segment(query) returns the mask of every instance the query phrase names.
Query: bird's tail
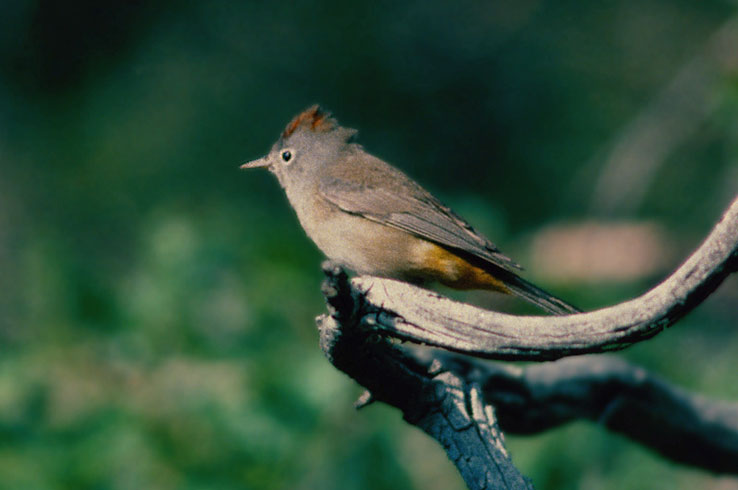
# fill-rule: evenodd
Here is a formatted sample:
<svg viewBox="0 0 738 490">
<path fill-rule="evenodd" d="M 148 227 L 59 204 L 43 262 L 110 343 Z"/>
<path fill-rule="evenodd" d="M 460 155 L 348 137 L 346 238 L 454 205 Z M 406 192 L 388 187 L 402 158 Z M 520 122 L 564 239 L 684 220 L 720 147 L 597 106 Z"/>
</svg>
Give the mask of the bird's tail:
<svg viewBox="0 0 738 490">
<path fill-rule="evenodd" d="M 582 312 L 579 309 L 512 273 L 504 279 L 504 283 L 511 293 L 524 299 L 555 315 L 566 315 Z"/>
<path fill-rule="evenodd" d="M 442 284 L 457 289 L 487 289 L 517 296 L 522 298 L 552 314 L 559 315 L 566 315 L 582 312 L 579 309 L 525 280 L 507 267 L 470 253 L 448 251 L 441 247 L 437 247 L 436 253 L 443 253 L 441 263 L 446 265 L 450 263 L 457 267 L 453 270 L 458 273 L 450 278 L 442 273 L 443 269 L 437 278 Z"/>
</svg>

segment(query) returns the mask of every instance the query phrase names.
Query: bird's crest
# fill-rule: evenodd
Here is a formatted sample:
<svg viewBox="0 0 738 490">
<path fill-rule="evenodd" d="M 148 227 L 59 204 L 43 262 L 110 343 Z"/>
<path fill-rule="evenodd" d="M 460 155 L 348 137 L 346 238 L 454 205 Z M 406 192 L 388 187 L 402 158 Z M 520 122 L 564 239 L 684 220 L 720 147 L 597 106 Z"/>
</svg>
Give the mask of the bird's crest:
<svg viewBox="0 0 738 490">
<path fill-rule="evenodd" d="M 281 139 L 285 139 L 292 135 L 298 128 L 302 127 L 317 132 L 327 132 L 337 127 L 337 121 L 331 117 L 329 112 L 323 110 L 320 106 L 316 104 L 307 109 L 293 118 L 283 131 Z"/>
</svg>

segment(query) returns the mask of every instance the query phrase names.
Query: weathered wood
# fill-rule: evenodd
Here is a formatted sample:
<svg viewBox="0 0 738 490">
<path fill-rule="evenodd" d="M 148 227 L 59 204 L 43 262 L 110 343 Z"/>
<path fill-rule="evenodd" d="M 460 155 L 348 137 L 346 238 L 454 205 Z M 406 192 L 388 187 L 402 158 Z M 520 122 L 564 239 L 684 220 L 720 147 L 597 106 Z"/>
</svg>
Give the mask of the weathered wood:
<svg viewBox="0 0 738 490">
<path fill-rule="evenodd" d="M 696 307 L 732 272 L 738 270 L 738 202 L 737 198 L 704 242 L 666 281 L 638 298 L 594 312 L 558 317 L 513 316 L 475 308 L 405 283 L 372 277 L 348 278 L 341 268 L 331 263 L 324 264 L 326 279 L 323 289 L 330 314 L 318 318 L 322 348 L 333 364 L 368 389 L 372 396 L 362 396 L 361 406 L 375 399 L 399 408 L 408 422 L 417 425 L 441 443 L 470 489 L 527 489 L 533 486 L 513 465 L 503 443 L 500 427 L 509 432 L 535 433 L 571 420 L 585 418 L 599 423 L 661 453 L 667 458 L 717 472 L 738 473 L 738 405 L 712 401 L 687 393 L 643 371 L 607 356 L 567 359 L 521 370 L 478 361 L 449 353 L 399 345 L 392 340 L 406 340 L 485 358 L 542 361 L 585 353 L 621 349 L 659 333 Z"/>
<path fill-rule="evenodd" d="M 650 372 L 610 355 L 574 357 L 520 369 L 504 364 L 482 362 L 456 355 L 440 356 L 437 352 L 436 357 L 450 371 L 468 381 L 472 380 L 482 386 L 485 401 L 495 407 L 500 426 L 505 433 L 530 434 L 542 432 L 570 421 L 586 419 L 627 437 L 658 452 L 667 459 L 719 473 L 738 474 L 738 403 L 707 399 L 674 386 Z"/>
<path fill-rule="evenodd" d="M 513 464 L 503 444 L 503 436 L 499 429 L 492 406 L 484 400 L 481 386 L 475 382 L 468 382 L 454 373 L 443 369 L 440 363 L 422 361 L 398 346 L 364 328 L 345 327 L 356 320 L 350 299 L 343 295 L 349 290 L 345 273 L 337 268 L 329 271 L 329 277 L 324 290 L 333 314 L 319 317 L 318 322 L 322 348 L 332 363 L 370 391 L 372 399 L 397 407 L 401 410 L 406 421 L 422 429 L 440 443 L 456 466 L 467 485 L 471 490 L 496 489 L 532 489 L 532 485 Z"/>
<path fill-rule="evenodd" d="M 636 299 L 592 312 L 563 316 L 516 316 L 487 310 L 455 301 L 430 291 L 395 280 L 365 276 L 353 278 L 350 285 L 355 291 L 356 309 L 366 322 L 372 323 L 374 330 L 395 338 L 490 359 L 540 361 L 587 353 L 597 353 L 622 349 L 662 332 L 702 302 L 738 266 L 738 199 L 736 199 L 704 242 L 683 264 L 659 285 Z"/>
</svg>

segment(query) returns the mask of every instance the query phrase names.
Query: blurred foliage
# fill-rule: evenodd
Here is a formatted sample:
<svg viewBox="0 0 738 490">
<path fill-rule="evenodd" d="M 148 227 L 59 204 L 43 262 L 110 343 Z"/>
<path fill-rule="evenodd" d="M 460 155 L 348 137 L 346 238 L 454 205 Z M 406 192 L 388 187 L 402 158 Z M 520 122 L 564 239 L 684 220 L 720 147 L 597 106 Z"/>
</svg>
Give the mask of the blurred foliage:
<svg viewBox="0 0 738 490">
<path fill-rule="evenodd" d="M 7 0 L 0 21 L 0 317 L 0 489 L 281 488 L 368 489 L 450 489 L 464 486 L 440 448 L 386 407 L 374 406 L 357 414 L 350 405 L 360 390 L 322 359 L 312 318 L 323 310 L 317 249 L 303 235 L 277 184 L 265 173 L 240 174 L 236 165 L 265 152 L 292 115 L 315 101 L 326 105 L 344 124 L 361 129 L 360 140 L 370 151 L 394 162 L 428 186 L 525 265 L 525 237 L 550 221 L 586 219 L 603 152 L 736 9 L 730 1 L 558 2 L 537 0 L 368 2 L 59 2 Z M 725 72 L 711 91 L 718 109 L 666 160 L 635 214 L 615 218 L 655 220 L 671 231 L 677 249 L 685 253 L 696 245 L 738 188 L 738 77 Z M 514 459 L 540 488 L 734 488 L 736 482 L 675 465 L 597 427 L 579 423 L 533 438 L 509 438 Z M 622 354 L 688 389 L 716 397 L 736 399 L 736 282 L 734 277 L 713 298 L 673 330 Z M 548 285 L 582 307 L 595 308 L 638 294 L 659 278 L 648 278 L 635 284 Z"/>
</svg>

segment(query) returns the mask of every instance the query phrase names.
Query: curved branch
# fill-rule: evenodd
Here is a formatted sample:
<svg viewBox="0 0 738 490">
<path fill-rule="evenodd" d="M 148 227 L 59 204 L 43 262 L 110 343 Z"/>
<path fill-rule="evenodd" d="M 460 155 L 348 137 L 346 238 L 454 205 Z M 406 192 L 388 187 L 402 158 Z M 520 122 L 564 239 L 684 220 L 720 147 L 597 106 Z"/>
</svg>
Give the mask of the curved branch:
<svg viewBox="0 0 738 490">
<path fill-rule="evenodd" d="M 699 304 L 716 289 L 727 276 L 738 268 L 738 199 L 736 199 L 700 247 L 669 277 L 659 285 L 638 298 L 617 305 L 592 312 L 557 317 L 517 316 L 490 311 L 454 301 L 429 291 L 398 281 L 367 276 L 354 278 L 350 284 L 351 292 L 346 295 L 356 302 L 352 307 L 363 323 L 375 331 L 392 337 L 485 358 L 513 360 L 544 361 L 573 355 L 619 350 L 657 334 L 673 324 Z"/>
<path fill-rule="evenodd" d="M 357 323 L 367 319 L 354 307 L 356 303 L 345 273 L 338 267 L 326 267 L 327 278 L 323 288 L 331 313 L 318 318 L 322 348 L 332 363 L 370 391 L 361 398 L 361 405 L 377 400 L 399 408 L 407 421 L 422 429 L 440 442 L 470 488 L 530 488 L 530 484 L 513 465 L 504 447 L 500 428 L 508 433 L 534 434 L 577 419 L 588 419 L 654 450 L 671 460 L 716 472 L 738 474 L 738 404 L 710 400 L 675 387 L 642 369 L 611 356 L 591 356 L 571 358 L 521 369 L 510 365 L 488 363 L 453 354 L 398 345 L 377 334 L 368 325 Z"/>
<path fill-rule="evenodd" d="M 533 488 L 529 481 L 514 466 L 503 444 L 503 437 L 498 427 L 493 408 L 483 397 L 480 383 L 466 380 L 452 372 L 440 369 L 440 364 L 431 361 L 422 362 L 398 346 L 364 328 L 352 328 L 358 319 L 351 307 L 353 303 L 345 273 L 338 268 L 327 268 L 328 277 L 323 289 L 332 314 L 318 317 L 321 347 L 334 366 L 345 372 L 370 391 L 372 399 L 400 408 L 406 421 L 422 429 L 441 444 L 470 489 L 477 490 L 497 488 L 515 490 Z M 363 396 L 359 403 L 365 406 L 370 400 Z"/>
<path fill-rule="evenodd" d="M 446 368 L 463 378 L 483 386 L 485 401 L 495 406 L 500 426 L 506 433 L 529 434 L 538 433 L 577 419 L 588 419 L 654 450 L 671 460 L 716 472 L 738 474 L 738 404 L 712 400 L 683 390 L 642 369 L 613 356 L 590 356 L 565 359 L 540 365 L 532 365 L 523 370 L 500 364 L 483 363 L 458 356 L 448 355 L 440 358 Z"/>
</svg>

